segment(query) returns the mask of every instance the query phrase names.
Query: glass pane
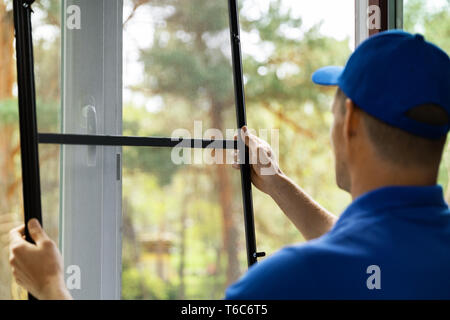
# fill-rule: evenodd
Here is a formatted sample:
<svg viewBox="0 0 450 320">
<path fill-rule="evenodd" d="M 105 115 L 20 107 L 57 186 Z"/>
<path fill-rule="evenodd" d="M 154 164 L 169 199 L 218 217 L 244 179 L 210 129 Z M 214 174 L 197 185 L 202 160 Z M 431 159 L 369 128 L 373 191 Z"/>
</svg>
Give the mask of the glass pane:
<svg viewBox="0 0 450 320">
<path fill-rule="evenodd" d="M 124 148 L 123 187 L 123 212 L 122 299 L 222 299 L 226 285 L 236 280 L 247 268 L 242 203 L 239 172 L 225 165 L 187 165 L 179 166 L 172 163 L 170 149 L 136 148 Z"/>
<path fill-rule="evenodd" d="M 59 231 L 60 221 L 59 217 L 60 211 L 60 153 L 61 147 L 58 145 L 39 145 L 40 165 L 41 194 L 42 208 L 42 215 L 44 228 L 46 232 L 50 237 L 53 240 L 59 245 L 59 237 L 60 233 Z"/>
<path fill-rule="evenodd" d="M 334 174 L 334 164 L 329 134 L 332 121 L 331 106 L 335 90 L 314 85 L 311 80 L 312 73 L 318 68 L 329 65 L 344 65 L 354 47 L 355 21 L 355 1 L 336 1 L 332 0 L 300 1 L 291 0 L 273 1 L 243 0 L 241 13 L 242 43 L 247 104 L 247 114 L 249 126 L 253 128 L 271 144 L 277 146 L 280 164 L 283 171 L 326 208 L 338 215 L 350 201 L 350 197 L 336 186 Z M 271 254 L 282 246 L 303 240 L 301 235 L 272 200 L 254 188 L 255 219 L 258 249 Z"/>
<path fill-rule="evenodd" d="M 33 16 L 38 108 L 38 126 L 40 132 L 91 134 L 118 134 L 107 129 L 110 122 L 118 121 L 122 116 L 113 119 L 108 115 L 121 109 L 123 93 L 124 122 L 133 122 L 134 109 L 141 109 L 142 121 L 148 124 L 142 132 L 130 131 L 125 133 L 136 135 L 170 136 L 175 129 L 182 128 L 192 130 L 195 120 L 202 121 L 204 127 L 232 128 L 236 126 L 235 116 L 227 1 L 140 1 L 136 7 L 134 1 L 124 0 L 123 21 L 116 20 L 118 12 L 122 17 L 122 7 L 104 6 L 101 0 L 77 1 L 46 0 L 36 4 L 36 12 Z M 77 17 L 84 25 L 77 26 Z M 199 7 L 203 8 L 200 15 Z"/>
<path fill-rule="evenodd" d="M 61 0 L 47 0 L 45 1 L 38 1 L 33 4 L 34 14 L 32 14 L 34 52 L 35 66 L 36 88 L 37 107 L 38 129 L 41 132 L 59 132 L 60 126 L 61 109 L 60 104 L 61 88 L 60 84 L 61 64 Z"/>
<path fill-rule="evenodd" d="M 427 1 L 413 0 L 404 0 L 404 26 L 405 30 L 414 33 L 418 32 L 424 34 L 427 40 L 432 42 L 439 46 L 448 54 L 450 54 L 450 2 L 443 0 L 431 0 Z M 450 147 L 447 142 L 439 175 L 439 183 L 444 187 L 446 195 L 447 202 L 450 202 Z"/>
<path fill-rule="evenodd" d="M 123 134 L 142 135 L 171 136 L 173 131 L 180 128 L 193 129 L 194 121 L 202 121 L 204 128 L 236 128 L 232 72 L 228 6 L 227 1 L 190 0 L 162 1 L 144 1 L 137 5 L 135 1 L 124 0 L 124 53 L 124 123 L 138 120 L 146 124 L 143 131 L 129 130 Z M 133 118 L 137 110 L 141 115 L 140 119 Z"/>
</svg>

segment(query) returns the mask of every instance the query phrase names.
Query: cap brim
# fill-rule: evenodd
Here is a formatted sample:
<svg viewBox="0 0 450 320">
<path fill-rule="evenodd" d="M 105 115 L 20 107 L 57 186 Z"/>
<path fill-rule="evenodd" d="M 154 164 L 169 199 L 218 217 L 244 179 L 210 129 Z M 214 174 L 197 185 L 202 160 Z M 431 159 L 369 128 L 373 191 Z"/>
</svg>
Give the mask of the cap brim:
<svg viewBox="0 0 450 320">
<path fill-rule="evenodd" d="M 327 86 L 337 86 L 338 84 L 339 79 L 344 70 L 344 67 L 338 66 L 330 66 L 319 69 L 315 72 L 312 77 L 312 80 L 315 84 Z"/>
</svg>

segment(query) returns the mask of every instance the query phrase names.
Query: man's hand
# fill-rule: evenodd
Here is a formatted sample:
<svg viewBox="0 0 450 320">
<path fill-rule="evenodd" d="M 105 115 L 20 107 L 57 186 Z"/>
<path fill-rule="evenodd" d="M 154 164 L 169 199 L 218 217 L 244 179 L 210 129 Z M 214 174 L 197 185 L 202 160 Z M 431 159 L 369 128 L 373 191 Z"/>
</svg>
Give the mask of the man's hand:
<svg viewBox="0 0 450 320">
<path fill-rule="evenodd" d="M 253 184 L 260 190 L 270 195 L 272 194 L 275 185 L 274 180 L 275 179 L 283 174 L 279 167 L 276 157 L 270 145 L 265 141 L 250 133 L 247 127 L 243 127 L 241 131 L 241 138 L 249 149 L 249 157 L 251 165 L 251 175 Z M 236 149 L 234 156 L 234 161 L 233 168 L 238 169 L 240 166 L 238 162 L 239 156 L 239 151 Z M 239 137 L 235 134 L 235 140 Z"/>
<path fill-rule="evenodd" d="M 30 243 L 25 240 L 25 226 L 23 225 L 10 231 L 10 263 L 13 275 L 17 283 L 37 298 L 43 300 L 58 300 L 71 299 L 70 294 L 65 286 L 64 279 L 62 258 L 55 243 L 46 234 L 36 219 L 31 219 L 28 224 L 29 233 L 35 244 Z"/>
<path fill-rule="evenodd" d="M 324 209 L 281 171 L 276 160 L 274 153 L 268 143 L 249 133 L 247 127 L 243 127 L 241 134 L 242 139 L 249 148 L 249 155 L 251 166 L 251 178 L 253 183 L 257 188 L 271 196 L 286 215 L 303 235 L 305 239 L 310 240 L 321 236 L 330 230 L 336 221 L 336 217 Z M 233 168 L 239 168 L 238 160 L 239 154 L 236 150 Z"/>
</svg>

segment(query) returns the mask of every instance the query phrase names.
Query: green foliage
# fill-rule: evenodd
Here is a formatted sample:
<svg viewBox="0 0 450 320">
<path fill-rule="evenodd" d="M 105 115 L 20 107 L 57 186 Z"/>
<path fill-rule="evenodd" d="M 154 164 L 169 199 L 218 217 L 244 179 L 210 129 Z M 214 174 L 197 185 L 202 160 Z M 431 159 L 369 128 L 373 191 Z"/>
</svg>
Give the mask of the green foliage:
<svg viewBox="0 0 450 320">
<path fill-rule="evenodd" d="M 122 298 L 130 300 L 172 300 L 176 299 L 176 287 L 168 283 L 167 283 L 151 273 L 145 270 L 138 270 L 137 268 L 130 266 L 131 267 L 124 266 L 124 271 L 122 274 Z"/>
<path fill-rule="evenodd" d="M 134 174 L 143 173 L 151 173 L 157 177 L 161 186 L 164 186 L 170 183 L 172 178 L 177 172 L 177 170 L 182 166 L 175 165 L 171 160 L 171 149 L 167 148 L 128 148 L 124 154 L 123 158 L 124 164 L 129 168 L 133 168 Z"/>
<path fill-rule="evenodd" d="M 176 165 L 170 160 L 172 150 L 167 148 L 125 148 L 123 155 L 124 159 L 123 162 L 125 167 L 130 168 L 135 174 L 142 173 L 152 174 L 157 177 L 161 186 L 165 186 L 171 182 L 172 178 L 182 166 Z M 123 133 L 127 136 L 167 136 L 166 132 L 158 128 L 152 125 L 157 122 L 162 123 L 159 119 L 154 120 L 154 115 L 142 108 L 138 108 L 133 106 L 126 106 L 124 111 L 123 120 Z M 145 119 L 149 120 L 148 126 Z"/>
<path fill-rule="evenodd" d="M 17 124 L 18 120 L 18 103 L 17 99 L 9 99 L 5 100 L 0 100 L 0 118 L 1 124 L 5 125 L 12 124 Z"/>
<path fill-rule="evenodd" d="M 37 112 L 38 124 L 40 131 L 52 131 L 57 130 L 58 116 L 59 103 L 52 101 L 45 102 L 37 101 Z M 18 111 L 18 99 L 7 99 L 5 100 L 0 100 L 0 123 L 6 125 L 17 125 L 19 120 Z"/>
<path fill-rule="evenodd" d="M 46 101 L 44 100 L 38 100 L 36 110 L 37 108 L 37 114 L 38 128 L 40 132 L 60 132 L 60 105 L 59 101 L 51 100 L 50 99 Z"/>
<path fill-rule="evenodd" d="M 405 30 L 412 32 L 419 32 L 424 34 L 427 40 L 436 44 L 448 53 L 450 53 L 450 0 L 447 0 L 445 5 L 437 10 L 432 11 L 428 10 L 426 1 L 420 0 L 408 0 L 405 5 L 404 26 Z"/>
<path fill-rule="evenodd" d="M 233 92 L 230 53 L 228 49 L 230 45 L 228 26 L 228 11 L 226 1 L 211 1 L 205 0 L 185 1 L 176 0 L 172 1 L 163 1 L 164 5 L 173 5 L 173 14 L 166 18 L 164 27 L 157 29 L 152 47 L 142 52 L 141 59 L 145 66 L 146 75 L 148 75 L 147 83 L 154 92 L 173 95 L 192 101 L 197 101 L 204 96 L 220 104 L 228 104 L 232 103 Z"/>
<path fill-rule="evenodd" d="M 267 59 L 261 61 L 252 56 L 246 56 L 244 62 L 244 70 L 247 81 L 246 86 L 246 95 L 249 102 L 275 101 L 283 106 L 283 111 L 297 110 L 299 106 L 307 102 L 315 103 L 317 108 L 327 107 L 320 98 L 320 87 L 314 85 L 310 79 L 312 73 L 319 68 L 326 65 L 343 65 L 350 53 L 348 45 L 348 39 L 344 41 L 337 41 L 332 38 L 323 36 L 319 31 L 320 24 L 313 26 L 310 30 L 303 31 L 302 18 L 293 18 L 290 11 L 281 9 L 282 1 L 272 1 L 268 11 L 261 19 L 253 21 L 242 17 L 242 27 L 245 32 L 258 34 L 261 46 L 270 46 L 274 49 L 272 53 Z M 294 37 L 288 36 L 289 32 L 300 35 Z M 260 49 L 264 52 L 264 47 Z"/>
</svg>

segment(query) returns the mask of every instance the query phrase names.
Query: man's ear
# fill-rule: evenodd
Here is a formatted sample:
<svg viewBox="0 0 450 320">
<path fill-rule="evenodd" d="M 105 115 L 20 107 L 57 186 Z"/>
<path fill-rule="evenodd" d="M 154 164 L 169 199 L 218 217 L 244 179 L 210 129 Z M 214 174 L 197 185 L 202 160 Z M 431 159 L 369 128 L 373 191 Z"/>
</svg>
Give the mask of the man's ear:
<svg viewBox="0 0 450 320">
<path fill-rule="evenodd" d="M 345 102 L 345 107 L 346 111 L 345 116 L 343 129 L 344 131 L 344 136 L 347 138 L 351 138 L 357 135 L 361 119 L 361 113 L 356 107 L 354 103 L 351 99 L 347 98 Z"/>
</svg>

